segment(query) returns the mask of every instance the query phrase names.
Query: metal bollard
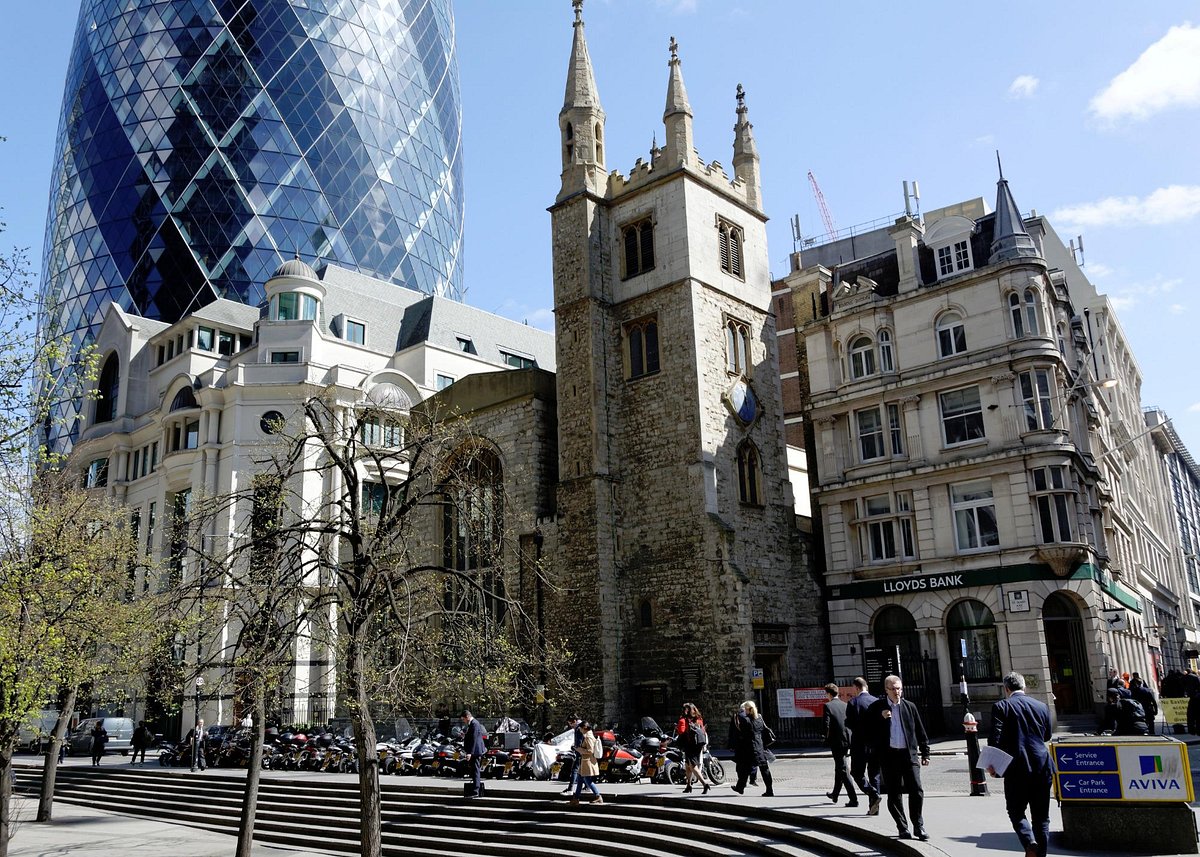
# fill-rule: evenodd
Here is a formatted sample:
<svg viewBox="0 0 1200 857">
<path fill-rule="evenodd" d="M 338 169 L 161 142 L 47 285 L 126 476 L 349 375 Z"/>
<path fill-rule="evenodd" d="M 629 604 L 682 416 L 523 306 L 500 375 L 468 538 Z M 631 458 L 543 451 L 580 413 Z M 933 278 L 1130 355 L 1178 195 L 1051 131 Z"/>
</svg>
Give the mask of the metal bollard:
<svg viewBox="0 0 1200 857">
<path fill-rule="evenodd" d="M 964 713 L 963 724 L 966 739 L 969 769 L 970 791 L 970 796 L 988 796 L 988 790 L 985 773 L 978 766 L 980 753 L 976 718 L 969 710 Z"/>
</svg>

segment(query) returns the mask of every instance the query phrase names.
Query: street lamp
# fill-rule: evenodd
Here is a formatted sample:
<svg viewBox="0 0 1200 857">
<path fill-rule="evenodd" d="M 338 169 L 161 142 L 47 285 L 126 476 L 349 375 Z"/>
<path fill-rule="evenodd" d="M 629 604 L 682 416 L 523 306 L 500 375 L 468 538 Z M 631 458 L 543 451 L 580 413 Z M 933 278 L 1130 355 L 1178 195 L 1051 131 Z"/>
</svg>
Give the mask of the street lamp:
<svg viewBox="0 0 1200 857">
<path fill-rule="evenodd" d="M 203 675 L 198 675 L 195 680 L 193 744 L 191 758 L 191 772 L 196 771 L 198 755 L 203 750 L 203 739 L 200 728 L 200 697 L 205 681 Z"/>
</svg>

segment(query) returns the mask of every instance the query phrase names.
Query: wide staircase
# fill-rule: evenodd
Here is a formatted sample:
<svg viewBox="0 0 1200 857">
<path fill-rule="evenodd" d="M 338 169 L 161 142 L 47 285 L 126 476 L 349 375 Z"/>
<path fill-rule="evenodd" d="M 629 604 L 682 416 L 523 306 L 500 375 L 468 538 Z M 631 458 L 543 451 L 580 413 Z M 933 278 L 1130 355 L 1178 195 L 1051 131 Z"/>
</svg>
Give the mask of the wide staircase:
<svg viewBox="0 0 1200 857">
<path fill-rule="evenodd" d="M 441 782 L 383 783 L 382 826 L 384 855 L 493 855 L 497 857 L 600 855 L 607 857 L 734 857 L 739 854 L 784 857 L 886 855 L 920 857 L 930 850 L 830 819 L 753 806 L 635 794 L 606 796 L 603 806 L 571 806 L 563 797 L 530 788 L 495 788 L 483 799 L 467 800 Z M 55 800 L 119 813 L 236 834 L 244 782 L 244 775 L 189 775 L 169 770 L 61 767 L 58 771 Z M 274 776 L 263 775 L 256 817 L 255 842 L 338 854 L 358 852 L 359 802 L 356 782 Z M 40 786 L 41 767 L 16 767 L 17 791 L 35 796 Z"/>
</svg>

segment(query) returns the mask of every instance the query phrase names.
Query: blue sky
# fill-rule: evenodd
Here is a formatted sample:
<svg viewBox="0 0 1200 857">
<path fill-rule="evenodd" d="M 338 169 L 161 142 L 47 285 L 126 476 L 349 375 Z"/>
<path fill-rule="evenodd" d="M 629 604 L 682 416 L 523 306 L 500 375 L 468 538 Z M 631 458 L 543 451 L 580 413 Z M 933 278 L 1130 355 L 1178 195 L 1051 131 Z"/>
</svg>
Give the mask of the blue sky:
<svg viewBox="0 0 1200 857">
<path fill-rule="evenodd" d="M 792 242 L 789 218 L 798 213 L 805 235 L 824 231 L 806 174 L 813 171 L 839 228 L 891 216 L 903 209 L 901 180 L 919 180 L 925 210 L 980 195 L 994 202 L 996 148 L 1019 206 L 1049 215 L 1063 239 L 1083 233 L 1088 277 L 1114 300 L 1144 376 L 1142 400 L 1165 408 L 1195 456 L 1200 457 L 1200 385 L 1193 379 L 1191 343 L 1200 304 L 1194 278 L 1200 207 L 1200 3 L 968 3 L 860 4 L 756 0 L 586 0 L 586 31 L 607 118 L 607 167 L 627 172 L 661 134 L 670 35 L 678 38 L 701 157 L 730 166 L 736 83 L 744 84 L 760 152 L 773 272 L 784 274 Z M 465 272 L 469 303 L 547 328 L 552 328 L 549 215 L 559 176 L 557 113 L 561 106 L 573 15 L 568 0 L 455 0 L 463 102 L 467 212 Z M 27 247 L 39 267 L 58 113 L 78 0 L 7 3 L 0 77 L 0 203 L 8 228 L 0 244 Z"/>
</svg>

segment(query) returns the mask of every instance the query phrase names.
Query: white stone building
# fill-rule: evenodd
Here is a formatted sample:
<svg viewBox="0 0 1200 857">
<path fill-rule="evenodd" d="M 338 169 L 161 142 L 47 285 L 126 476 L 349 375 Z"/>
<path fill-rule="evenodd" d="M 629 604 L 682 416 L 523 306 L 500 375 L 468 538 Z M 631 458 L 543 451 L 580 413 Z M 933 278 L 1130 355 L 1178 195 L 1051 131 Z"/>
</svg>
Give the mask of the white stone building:
<svg viewBox="0 0 1200 857">
<path fill-rule="evenodd" d="M 997 699 L 1001 675 L 1014 668 L 1026 675 L 1031 692 L 1051 703 L 1058 716 L 1089 719 L 1102 698 L 1108 666 L 1149 672 L 1145 594 L 1137 580 L 1114 573 L 1114 515 L 1107 452 L 1122 449 L 1100 432 L 1114 404 L 1103 382 L 1113 376 L 1098 363 L 1075 290 L 1082 275 L 1054 262 L 1069 254 L 1042 218 L 1022 218 L 1002 177 L 993 214 L 979 198 L 831 244 L 803 250 L 775 291 L 790 290 L 800 352 L 799 367 L 811 386 L 804 419 L 811 421 L 816 446 L 810 452 L 816 529 L 823 537 L 834 672 L 852 676 L 882 658 L 904 670 L 906 682 L 929 707 L 957 718 L 959 680 L 965 676 L 972 700 Z"/>
<path fill-rule="evenodd" d="M 111 303 L 104 309 L 96 345 L 102 360 L 97 395 L 90 405 L 72 458 L 85 472 L 86 484 L 104 490 L 130 507 L 131 525 L 145 551 L 168 578 L 186 581 L 195 573 L 172 528 L 177 512 L 186 512 L 194 497 L 229 494 L 246 488 L 278 419 L 291 419 L 306 396 L 327 388 L 349 403 L 384 400 L 394 408 L 416 403 L 468 376 L 514 368 L 555 369 L 553 335 L 441 297 L 428 296 L 329 265 L 319 273 L 297 259 L 284 264 L 266 284 L 268 305 L 262 310 L 221 299 L 170 325 L 130 315 Z M 283 712 L 297 722 L 322 721 L 334 708 L 334 675 L 330 653 L 308 639 L 301 641 Z M 232 715 L 229 684 L 211 676 L 201 710 L 210 722 L 226 723 Z M 200 538 L 222 539 L 236 533 L 237 521 L 229 517 Z M 310 473 L 300 491 L 304 497 L 318 498 L 325 488 Z M 190 663 L 196 657 L 185 642 L 176 656 Z M 138 579 L 137 586 L 151 588 L 159 582 Z"/>
</svg>

